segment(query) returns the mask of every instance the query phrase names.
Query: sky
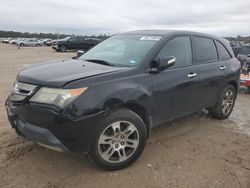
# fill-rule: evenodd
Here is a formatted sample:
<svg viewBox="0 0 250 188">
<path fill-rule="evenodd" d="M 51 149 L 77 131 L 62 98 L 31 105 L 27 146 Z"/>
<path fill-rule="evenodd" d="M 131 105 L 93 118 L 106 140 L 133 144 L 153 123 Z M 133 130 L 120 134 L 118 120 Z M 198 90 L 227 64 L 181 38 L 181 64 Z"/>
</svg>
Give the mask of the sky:
<svg viewBox="0 0 250 188">
<path fill-rule="evenodd" d="M 203 32 L 220 36 L 235 36 L 239 35 L 246 36 L 250 36 L 250 0 L 166 0 L 74 0 L 0 0 L 0 30 L 12 30 L 26 32 L 46 32 L 72 34 L 102 34 L 100 33 L 112 34 L 127 31 L 145 29 L 172 29 L 187 30 Z"/>
</svg>

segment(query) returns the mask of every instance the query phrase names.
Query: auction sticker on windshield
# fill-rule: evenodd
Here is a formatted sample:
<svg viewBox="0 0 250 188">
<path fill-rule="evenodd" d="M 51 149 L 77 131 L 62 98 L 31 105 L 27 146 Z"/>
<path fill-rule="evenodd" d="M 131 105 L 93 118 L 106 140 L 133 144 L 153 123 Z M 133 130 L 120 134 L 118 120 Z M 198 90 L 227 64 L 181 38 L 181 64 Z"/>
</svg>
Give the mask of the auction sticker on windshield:
<svg viewBox="0 0 250 188">
<path fill-rule="evenodd" d="M 142 40 L 156 41 L 159 41 L 161 38 L 161 36 L 143 36 L 139 39 Z"/>
</svg>

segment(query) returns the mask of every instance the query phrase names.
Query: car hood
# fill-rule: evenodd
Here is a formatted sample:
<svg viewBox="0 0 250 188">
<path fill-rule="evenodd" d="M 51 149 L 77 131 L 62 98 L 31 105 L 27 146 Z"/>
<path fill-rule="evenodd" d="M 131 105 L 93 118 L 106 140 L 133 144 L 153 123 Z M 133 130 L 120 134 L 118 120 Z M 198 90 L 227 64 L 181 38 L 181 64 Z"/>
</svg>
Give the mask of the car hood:
<svg viewBox="0 0 250 188">
<path fill-rule="evenodd" d="M 70 59 L 71 60 L 66 60 L 46 63 L 31 65 L 24 67 L 23 68 L 18 75 L 17 78 L 18 81 L 32 84 L 45 86 L 52 87 L 62 87 L 69 82 L 76 80 L 81 79 L 87 78 L 103 74 L 106 74 L 123 70 L 129 68 L 123 67 L 116 67 L 108 66 L 90 62 L 80 60 L 76 60 Z"/>
</svg>

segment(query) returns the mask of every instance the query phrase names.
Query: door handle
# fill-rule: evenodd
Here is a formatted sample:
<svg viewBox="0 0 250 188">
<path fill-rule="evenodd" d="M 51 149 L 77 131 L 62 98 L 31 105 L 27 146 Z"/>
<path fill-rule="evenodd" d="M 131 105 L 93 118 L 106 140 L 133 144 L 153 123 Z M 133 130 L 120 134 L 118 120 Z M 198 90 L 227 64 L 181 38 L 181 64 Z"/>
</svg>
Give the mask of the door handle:
<svg viewBox="0 0 250 188">
<path fill-rule="evenodd" d="M 196 74 L 198 73 L 190 73 L 186 76 L 189 78 L 192 78 L 198 75 Z"/>
<path fill-rule="evenodd" d="M 221 65 L 220 70 L 225 70 L 226 68 L 226 66 L 222 66 Z"/>
</svg>

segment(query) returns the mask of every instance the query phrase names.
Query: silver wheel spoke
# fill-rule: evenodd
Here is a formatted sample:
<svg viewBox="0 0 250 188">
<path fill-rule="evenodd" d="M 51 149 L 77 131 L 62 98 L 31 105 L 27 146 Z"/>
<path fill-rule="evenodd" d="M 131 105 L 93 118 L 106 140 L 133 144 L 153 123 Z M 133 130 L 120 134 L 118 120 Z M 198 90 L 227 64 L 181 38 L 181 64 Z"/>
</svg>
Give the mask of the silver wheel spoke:
<svg viewBox="0 0 250 188">
<path fill-rule="evenodd" d="M 228 113 L 227 112 L 227 106 L 225 106 L 223 110 L 224 114 Z"/>
<path fill-rule="evenodd" d="M 115 135 L 120 134 L 121 130 L 120 126 L 120 122 L 116 122 L 111 125 Z"/>
<path fill-rule="evenodd" d="M 230 111 L 231 107 L 231 105 L 227 105 L 226 112 L 227 113 Z"/>
<path fill-rule="evenodd" d="M 127 159 L 126 152 L 125 154 L 125 149 L 123 148 L 121 148 L 118 152 L 119 161 L 123 161 Z"/>
<path fill-rule="evenodd" d="M 131 139 L 127 139 L 126 142 L 126 147 L 135 148 L 137 148 L 139 141 L 137 140 Z"/>
<path fill-rule="evenodd" d="M 227 103 L 225 99 L 224 99 L 222 103 L 223 108 L 226 104 Z"/>
<path fill-rule="evenodd" d="M 122 132 L 128 137 L 136 131 L 138 130 L 133 126 L 130 125 Z"/>
<path fill-rule="evenodd" d="M 105 160 L 109 160 L 112 155 L 114 154 L 115 150 L 114 148 L 110 146 L 110 147 L 105 150 L 102 154 L 102 156 Z"/>
<path fill-rule="evenodd" d="M 226 93 L 224 98 L 222 102 L 222 111 L 224 114 L 228 114 L 231 110 L 233 106 L 234 100 L 234 95 L 233 91 L 229 90 L 226 92 Z"/>
<path fill-rule="evenodd" d="M 112 140 L 113 137 L 105 135 L 102 135 L 99 140 L 99 144 L 111 144 Z"/>
</svg>

